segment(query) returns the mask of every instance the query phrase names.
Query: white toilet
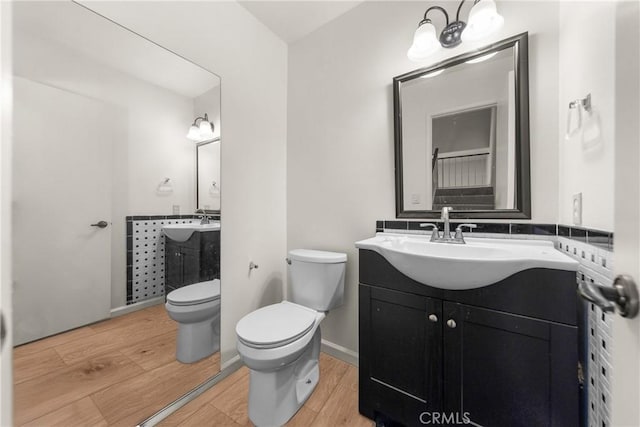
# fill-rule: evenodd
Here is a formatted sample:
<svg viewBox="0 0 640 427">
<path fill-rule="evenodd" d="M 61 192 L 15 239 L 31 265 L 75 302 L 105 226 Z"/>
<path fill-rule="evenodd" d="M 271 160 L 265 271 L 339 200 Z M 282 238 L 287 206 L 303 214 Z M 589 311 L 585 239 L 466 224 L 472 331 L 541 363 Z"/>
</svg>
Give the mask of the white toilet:
<svg viewBox="0 0 640 427">
<path fill-rule="evenodd" d="M 298 249 L 289 252 L 291 291 L 291 300 L 263 307 L 243 317 L 236 326 L 238 352 L 244 363 L 250 368 L 249 415 L 252 422 L 259 427 L 282 426 L 293 416 L 309 397 L 319 381 L 320 323 L 325 317 L 327 311 L 343 304 L 345 270 L 347 254 L 312 250 Z"/>
<path fill-rule="evenodd" d="M 170 318 L 178 322 L 176 353 L 177 360 L 183 363 L 192 363 L 209 356 L 219 350 L 220 322 L 220 279 L 191 284 L 172 291 L 167 296 L 166 308 Z"/>
</svg>

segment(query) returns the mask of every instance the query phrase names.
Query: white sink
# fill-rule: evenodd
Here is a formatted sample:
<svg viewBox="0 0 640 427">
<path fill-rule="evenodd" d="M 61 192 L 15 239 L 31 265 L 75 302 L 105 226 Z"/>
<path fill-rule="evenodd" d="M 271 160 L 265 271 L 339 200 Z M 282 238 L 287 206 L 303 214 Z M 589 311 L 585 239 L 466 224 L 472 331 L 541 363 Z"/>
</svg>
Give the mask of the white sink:
<svg viewBox="0 0 640 427">
<path fill-rule="evenodd" d="M 189 224 L 175 224 L 163 226 L 162 230 L 166 237 L 177 242 L 184 242 L 188 240 L 194 232 L 208 232 L 220 230 L 220 221 L 213 221 L 208 224 L 201 224 L 197 223 Z"/>
<path fill-rule="evenodd" d="M 378 233 L 375 237 L 360 241 L 355 244 L 357 248 L 373 250 L 381 255 L 398 270 L 415 281 L 437 288 L 455 290 L 473 289 L 490 285 L 521 271 L 534 268 L 541 268 L 577 271 L 578 262 L 555 249 L 552 242 L 536 240 L 465 238 L 467 244 L 432 243 L 429 236 L 412 236 L 388 233 Z"/>
</svg>

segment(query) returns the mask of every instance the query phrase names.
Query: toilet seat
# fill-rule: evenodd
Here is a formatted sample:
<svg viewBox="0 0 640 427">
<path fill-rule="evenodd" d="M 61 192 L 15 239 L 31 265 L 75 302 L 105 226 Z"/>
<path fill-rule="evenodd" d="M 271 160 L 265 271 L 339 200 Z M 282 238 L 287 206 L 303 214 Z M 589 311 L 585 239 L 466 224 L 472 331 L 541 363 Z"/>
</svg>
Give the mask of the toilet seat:
<svg viewBox="0 0 640 427">
<path fill-rule="evenodd" d="M 210 281 L 200 282 L 182 287 L 171 291 L 167 296 L 167 302 L 176 306 L 187 306 L 205 303 L 216 300 L 220 298 L 220 279 L 215 279 Z"/>
<path fill-rule="evenodd" d="M 237 336 L 240 342 L 255 349 L 270 349 L 284 346 L 298 340 L 311 331 L 316 322 L 318 313 L 314 310 L 287 301 L 267 306 L 248 314 L 239 321 L 236 327 Z"/>
</svg>

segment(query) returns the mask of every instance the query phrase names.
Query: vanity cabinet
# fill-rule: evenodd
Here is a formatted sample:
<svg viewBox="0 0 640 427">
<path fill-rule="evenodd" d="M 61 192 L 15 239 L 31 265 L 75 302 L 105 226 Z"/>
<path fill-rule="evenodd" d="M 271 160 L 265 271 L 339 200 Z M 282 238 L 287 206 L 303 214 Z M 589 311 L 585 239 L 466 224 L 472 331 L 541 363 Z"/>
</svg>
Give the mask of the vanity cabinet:
<svg viewBox="0 0 640 427">
<path fill-rule="evenodd" d="M 505 426 L 579 426 L 579 408 L 577 306 L 575 272 L 541 269 L 523 271 L 493 285 L 473 290 L 450 291 L 424 285 L 405 277 L 376 252 L 360 249 L 359 323 L 360 341 L 359 407 L 362 414 L 385 425 L 464 425 L 466 417 L 476 425 L 496 427 Z"/>
<path fill-rule="evenodd" d="M 220 231 L 212 231 L 208 232 L 194 232 L 186 242 L 179 242 L 165 237 L 165 294 L 183 286 L 203 281 L 212 280 L 219 277 L 220 269 Z"/>
</svg>

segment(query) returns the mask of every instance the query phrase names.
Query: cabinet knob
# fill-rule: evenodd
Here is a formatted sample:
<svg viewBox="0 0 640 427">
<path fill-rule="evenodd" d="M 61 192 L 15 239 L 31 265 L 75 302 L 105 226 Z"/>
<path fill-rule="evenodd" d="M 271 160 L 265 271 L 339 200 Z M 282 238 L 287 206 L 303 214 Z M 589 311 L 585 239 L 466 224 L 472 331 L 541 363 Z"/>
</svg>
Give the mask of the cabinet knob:
<svg viewBox="0 0 640 427">
<path fill-rule="evenodd" d="M 450 318 L 447 322 L 447 326 L 451 328 L 456 328 L 456 324 L 455 320 L 451 319 Z"/>
<path fill-rule="evenodd" d="M 438 321 L 438 317 L 434 314 L 430 314 L 428 317 L 429 321 L 434 322 L 434 323 Z"/>
</svg>

